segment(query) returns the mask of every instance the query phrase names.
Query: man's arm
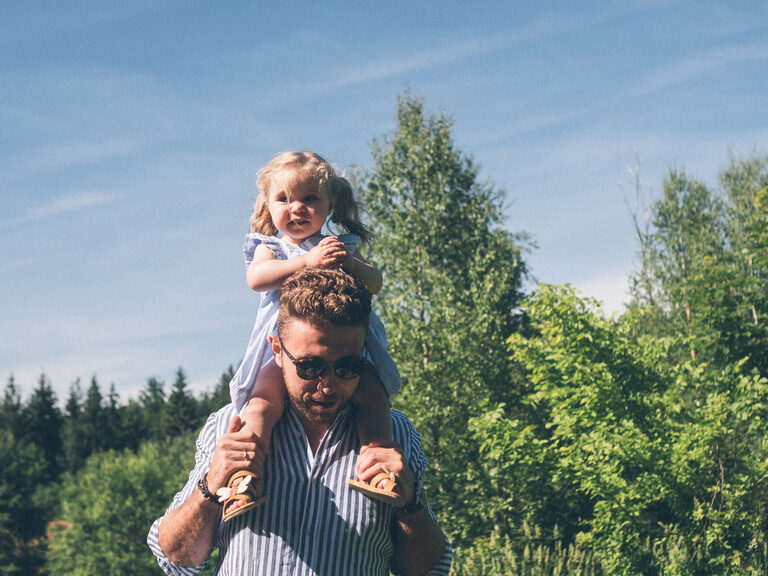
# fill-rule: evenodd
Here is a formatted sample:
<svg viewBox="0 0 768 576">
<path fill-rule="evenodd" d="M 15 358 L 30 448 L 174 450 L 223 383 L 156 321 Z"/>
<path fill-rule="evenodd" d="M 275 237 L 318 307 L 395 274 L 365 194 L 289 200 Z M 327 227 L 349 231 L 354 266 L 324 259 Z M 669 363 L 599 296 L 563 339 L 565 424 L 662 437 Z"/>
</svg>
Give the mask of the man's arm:
<svg viewBox="0 0 768 576">
<path fill-rule="evenodd" d="M 450 550 L 446 550 L 448 545 L 446 537 L 435 521 L 427 506 L 414 514 L 406 514 L 404 509 L 396 510 L 393 530 L 394 554 L 391 564 L 394 572 L 405 576 L 426 574 L 434 568 L 447 555 L 445 573 L 450 567 Z"/>
<path fill-rule="evenodd" d="M 434 568 L 444 568 L 443 572 L 447 575 L 451 559 L 451 551 L 446 537 L 437 524 L 428 507 L 426 506 L 419 511 L 409 515 L 404 508 L 395 511 L 395 519 L 392 529 L 394 552 L 390 567 L 395 573 L 405 576 L 420 576 L 428 573 Z M 415 501 L 416 491 L 420 489 L 405 455 L 403 447 L 395 442 L 374 441 L 362 448 L 358 459 L 357 472 L 360 480 L 367 481 L 386 469 L 395 475 L 400 493 L 408 504 Z M 410 448 L 415 448 L 420 456 L 418 466 L 424 458 L 419 445 Z M 423 470 L 417 475 L 421 477 Z"/>
<path fill-rule="evenodd" d="M 195 487 L 178 507 L 168 512 L 159 522 L 156 529 L 156 540 L 159 550 L 155 552 L 161 562 L 168 561 L 176 567 L 198 567 L 206 561 L 210 555 L 221 516 L 221 507 L 203 497 L 202 492 Z M 227 431 L 217 440 L 208 469 L 207 482 L 209 490 L 214 493 L 219 488 L 225 486 L 230 476 L 237 470 L 253 468 L 257 450 L 264 452 L 259 444 L 242 427 L 242 421 L 238 416 L 234 416 L 229 423 Z M 215 428 L 207 432 L 215 435 Z M 149 538 L 154 539 L 152 530 Z M 206 465 L 198 462 L 198 467 Z"/>
</svg>

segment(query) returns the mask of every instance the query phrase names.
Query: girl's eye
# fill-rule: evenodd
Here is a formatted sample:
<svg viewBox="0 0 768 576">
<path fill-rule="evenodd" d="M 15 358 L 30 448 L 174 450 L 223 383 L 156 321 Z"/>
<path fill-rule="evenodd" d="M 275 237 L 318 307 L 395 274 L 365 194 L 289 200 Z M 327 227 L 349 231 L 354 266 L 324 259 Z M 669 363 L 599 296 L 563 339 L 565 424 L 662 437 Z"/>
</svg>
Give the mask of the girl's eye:
<svg viewBox="0 0 768 576">
<path fill-rule="evenodd" d="M 284 203 L 287 201 L 287 197 L 284 195 L 279 195 L 274 198 L 274 201 L 278 203 Z"/>
<path fill-rule="evenodd" d="M 317 196 L 313 195 L 310 194 L 304 198 L 304 202 L 313 202 L 317 200 L 318 198 Z"/>
</svg>

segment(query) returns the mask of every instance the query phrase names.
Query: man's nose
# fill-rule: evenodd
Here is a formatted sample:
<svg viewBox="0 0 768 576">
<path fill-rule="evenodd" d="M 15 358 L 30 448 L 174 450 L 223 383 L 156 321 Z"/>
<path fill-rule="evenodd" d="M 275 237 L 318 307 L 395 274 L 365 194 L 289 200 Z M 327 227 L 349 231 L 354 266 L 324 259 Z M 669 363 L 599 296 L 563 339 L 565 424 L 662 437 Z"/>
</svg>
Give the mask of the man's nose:
<svg viewBox="0 0 768 576">
<path fill-rule="evenodd" d="M 318 381 L 317 387 L 318 391 L 319 391 L 326 395 L 331 395 L 335 390 L 336 382 L 336 378 L 333 370 L 328 370 Z"/>
</svg>

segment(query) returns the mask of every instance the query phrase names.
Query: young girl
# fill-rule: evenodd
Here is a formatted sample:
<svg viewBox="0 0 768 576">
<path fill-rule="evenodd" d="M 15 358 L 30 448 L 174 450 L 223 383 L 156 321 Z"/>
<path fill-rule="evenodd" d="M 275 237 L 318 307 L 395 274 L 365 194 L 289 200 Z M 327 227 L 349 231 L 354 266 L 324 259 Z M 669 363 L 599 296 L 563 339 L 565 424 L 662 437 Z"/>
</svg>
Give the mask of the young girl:
<svg viewBox="0 0 768 576">
<path fill-rule="evenodd" d="M 286 393 L 281 371 L 274 362 L 268 337 L 276 331 L 279 287 L 286 278 L 304 266 L 339 267 L 359 280 L 374 294 L 382 287 L 382 276 L 379 270 L 365 260 L 357 250 L 358 242 L 370 243 L 372 235 L 359 220 L 359 209 L 349 182 L 336 174 L 332 166 L 317 154 L 310 152 L 285 152 L 276 157 L 260 171 L 257 182 L 259 190 L 250 223 L 251 233 L 246 235 L 244 249 L 247 266 L 247 280 L 251 288 L 262 293 L 257 319 L 245 357 L 230 385 L 231 395 L 247 429 L 257 437 L 266 452 L 269 448 L 272 428 L 282 415 Z M 357 389 L 351 400 L 358 406 L 358 432 L 362 446 L 374 439 L 391 440 L 392 434 L 389 397 L 400 387 L 400 376 L 394 363 L 386 350 L 386 335 L 381 321 L 372 313 L 365 347 L 366 355 L 373 368 L 363 369 Z M 219 490 L 225 521 L 263 502 L 258 476 L 247 470 L 242 470 L 232 475 L 227 487 Z M 378 476 L 372 485 L 350 480 L 350 485 L 370 496 L 396 505 L 400 504 L 394 479 L 391 475 L 382 482 Z M 329 219 L 350 234 L 342 236 L 323 236 L 320 231 Z M 352 371 L 337 377 L 356 377 L 358 372 Z M 312 379 L 311 367 L 305 378 Z"/>
</svg>

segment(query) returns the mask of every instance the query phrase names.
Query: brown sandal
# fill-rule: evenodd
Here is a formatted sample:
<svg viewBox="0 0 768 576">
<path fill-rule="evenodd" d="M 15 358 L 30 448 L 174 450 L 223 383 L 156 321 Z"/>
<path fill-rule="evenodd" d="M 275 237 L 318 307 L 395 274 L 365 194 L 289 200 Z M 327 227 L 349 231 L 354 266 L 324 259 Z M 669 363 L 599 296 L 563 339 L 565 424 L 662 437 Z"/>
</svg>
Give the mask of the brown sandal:
<svg viewBox="0 0 768 576">
<path fill-rule="evenodd" d="M 405 505 L 405 501 L 402 495 L 398 492 L 399 488 L 394 474 L 385 468 L 384 471 L 376 475 L 367 482 L 356 480 L 348 480 L 349 486 L 358 491 L 371 498 L 385 503 L 397 508 L 401 508 Z M 384 482 L 383 487 L 379 487 L 379 483 Z"/>
<path fill-rule="evenodd" d="M 228 481 L 226 488 L 221 488 L 216 492 L 219 497 L 219 502 L 223 502 L 222 513 L 222 521 L 227 521 L 261 504 L 266 501 L 266 497 L 262 497 L 262 486 L 261 479 L 251 472 L 247 470 L 240 470 L 232 475 Z"/>
</svg>

